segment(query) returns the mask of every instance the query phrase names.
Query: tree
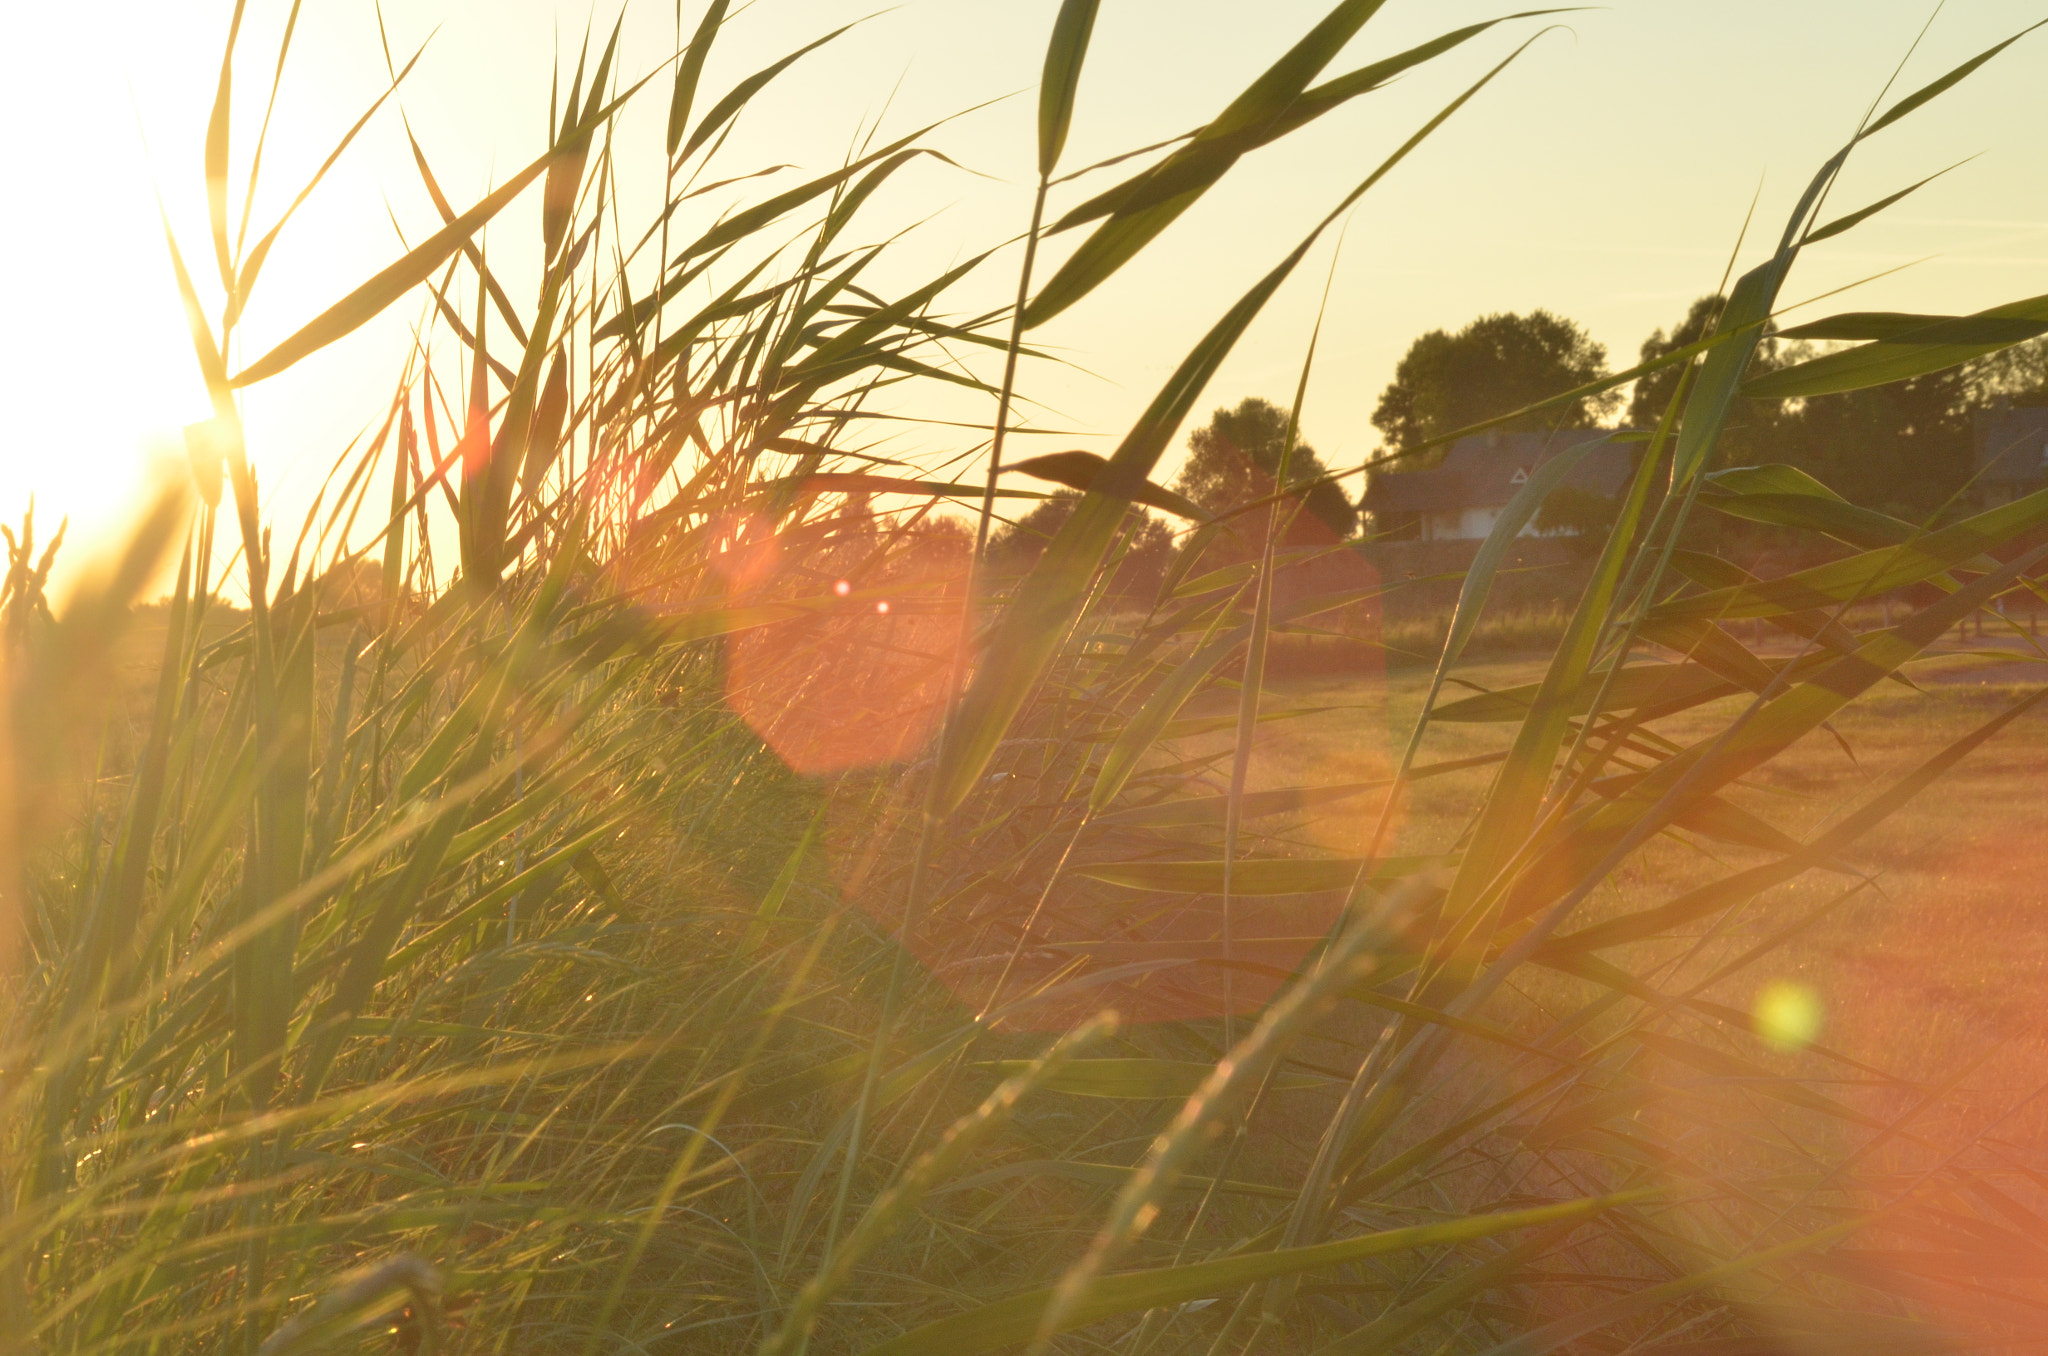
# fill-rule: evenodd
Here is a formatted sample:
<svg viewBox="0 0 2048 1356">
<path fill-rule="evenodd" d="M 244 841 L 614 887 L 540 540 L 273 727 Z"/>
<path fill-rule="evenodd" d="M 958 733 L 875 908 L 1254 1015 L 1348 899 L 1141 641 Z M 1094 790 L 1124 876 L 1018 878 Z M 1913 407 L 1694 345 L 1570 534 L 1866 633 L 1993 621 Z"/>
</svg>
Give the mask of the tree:
<svg viewBox="0 0 2048 1356">
<path fill-rule="evenodd" d="M 1805 470 L 1852 501 L 1919 521 L 1943 508 L 1968 480 L 1974 453 L 1971 429 L 1972 409 L 1967 368 L 1954 368 L 1901 382 L 1787 404 L 1763 448 L 1775 455 L 1755 459 L 1787 462 Z M 1805 345 L 1788 346 L 1787 358 L 1804 357 Z"/>
<path fill-rule="evenodd" d="M 1082 496 L 1071 489 L 1051 494 L 1015 521 L 1000 526 L 990 537 L 987 552 L 988 570 L 997 577 L 1019 578 L 1029 570 L 1074 511 Z M 1109 586 L 1110 595 L 1128 604 L 1148 606 L 1157 593 L 1175 549 L 1173 530 L 1134 505 L 1126 515 L 1125 526 L 1130 536 L 1123 560 Z"/>
<path fill-rule="evenodd" d="M 2023 342 L 1974 361 L 1965 367 L 1965 378 L 1971 402 L 1976 405 L 1988 406 L 2000 403 L 2030 407 L 2048 406 L 2048 337 Z"/>
<path fill-rule="evenodd" d="M 1662 329 L 1655 331 L 1640 347 L 1640 362 L 1647 364 L 1704 338 L 1717 320 L 1725 299 L 1716 293 L 1698 298 L 1690 306 L 1684 318 L 1668 334 Z M 1639 378 L 1635 381 L 1627 417 L 1628 424 L 1637 428 L 1653 428 L 1661 418 L 1677 386 L 1684 365 L 1678 364 Z"/>
<path fill-rule="evenodd" d="M 1716 448 L 1716 467 L 1783 462 L 1801 468 L 1854 502 L 1918 519 L 1939 510 L 1966 481 L 1972 456 L 1970 422 L 1973 408 L 2000 396 L 2010 399 L 2039 385 L 2041 355 L 2009 350 L 1972 364 L 1894 384 L 1801 400 L 1739 401 Z M 1724 299 L 1707 295 L 1695 301 L 1672 331 L 1657 330 L 1641 346 L 1642 361 L 1649 362 L 1705 337 L 1717 319 Z M 1662 418 L 1683 368 L 1675 366 L 1637 380 L 1629 415 L 1635 425 L 1649 428 Z M 1766 333 L 1753 362 L 1750 375 L 1798 364 L 1824 351 L 1808 341 L 1784 342 Z"/>
<path fill-rule="evenodd" d="M 1405 451 L 1458 428 L 1502 415 L 1608 375 L 1606 350 L 1575 323 L 1539 308 L 1525 315 L 1502 313 L 1481 316 L 1454 334 L 1434 329 L 1415 340 L 1396 368 L 1394 380 L 1382 394 L 1371 420 L 1392 450 Z M 1620 396 L 1610 391 L 1505 426 L 1516 431 L 1596 427 L 1619 407 Z"/>
<path fill-rule="evenodd" d="M 1618 521 L 1620 505 L 1617 500 L 1588 488 L 1567 484 L 1556 487 L 1538 508 L 1533 522 L 1539 531 L 1562 537 L 1575 554 L 1591 555 L 1603 545 Z"/>
<path fill-rule="evenodd" d="M 1787 423 L 1797 415 L 1782 402 L 1741 402 L 1736 406 L 1715 449 L 1718 467 L 1786 460 Z M 1659 328 L 1639 346 L 1640 361 L 1647 364 L 1704 338 L 1718 321 L 1726 299 L 1716 293 L 1697 298 L 1669 333 Z M 1676 390 L 1684 364 L 1676 364 L 1636 380 L 1626 420 L 1631 427 L 1655 429 Z M 1767 331 L 1751 364 L 1751 375 L 1772 370 L 1800 359 L 1808 350 L 1787 350 Z"/>
<path fill-rule="evenodd" d="M 1173 488 L 1215 515 L 1272 495 L 1286 444 L 1288 413 L 1268 401 L 1250 396 L 1233 408 L 1217 408 L 1208 424 L 1190 434 L 1190 455 Z M 1350 536 L 1357 524 L 1357 509 L 1337 483 L 1315 483 L 1303 496 L 1302 509 L 1338 540 Z M 1286 475 L 1290 485 L 1319 480 L 1329 472 L 1312 447 L 1298 439 Z M 1297 523 L 1288 540 L 1300 538 L 1306 525 Z M 1249 525 L 1238 524 L 1241 535 Z"/>
</svg>

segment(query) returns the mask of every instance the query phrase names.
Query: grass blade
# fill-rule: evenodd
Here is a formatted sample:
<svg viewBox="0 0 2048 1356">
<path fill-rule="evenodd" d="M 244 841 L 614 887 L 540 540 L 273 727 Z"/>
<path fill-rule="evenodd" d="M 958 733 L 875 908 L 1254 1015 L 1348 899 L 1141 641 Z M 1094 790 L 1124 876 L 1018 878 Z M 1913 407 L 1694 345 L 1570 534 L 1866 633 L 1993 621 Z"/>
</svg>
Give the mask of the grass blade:
<svg viewBox="0 0 2048 1356">
<path fill-rule="evenodd" d="M 678 62 L 668 118 L 666 137 L 667 154 L 674 159 L 683 137 L 710 47 L 724 19 L 730 0 L 710 0 L 690 42 Z"/>
<path fill-rule="evenodd" d="M 691 134 L 681 153 L 685 158 L 692 154 L 729 122 L 734 119 L 749 101 L 781 73 L 804 56 L 836 39 L 856 25 L 858 20 L 811 42 L 742 80 L 709 111 Z"/>
<path fill-rule="evenodd" d="M 1900 101 L 1859 133 L 1859 140 L 1870 136 L 1913 112 L 1952 88 L 2020 39 L 2048 23 L 2045 19 L 2026 28 L 1980 53 Z"/>
<path fill-rule="evenodd" d="M 1843 233 L 1900 201 L 1927 184 L 1967 162 L 1963 161 L 1928 176 L 1859 210 L 1846 214 L 1823 226 L 1812 229 L 1803 237 L 1802 246 L 1810 245 Z"/>
<path fill-rule="evenodd" d="M 1426 857 L 1398 857 L 1375 861 L 1292 858 L 1238 860 L 1231 868 L 1231 893 L 1248 896 L 1263 896 L 1329 892 L 1348 889 L 1364 870 L 1368 879 L 1391 880 L 1413 875 L 1438 860 Z M 1071 868 L 1072 874 L 1127 888 L 1159 893 L 1210 895 L 1224 892 L 1226 864 L 1220 860 L 1204 861 L 1141 861 L 1088 863 Z"/>
<path fill-rule="evenodd" d="M 1049 41 L 1041 78 L 1038 117 L 1038 168 L 1041 179 L 1051 175 L 1065 146 L 1071 124 L 1082 70 L 1100 0 L 1063 0 Z"/>
<path fill-rule="evenodd" d="M 1026 311 L 1026 327 L 1037 327 L 1071 306 L 1121 267 L 1216 182 L 1235 160 L 1237 155 L 1211 156 L 1211 143 L 1266 126 L 1281 117 L 1309 82 L 1381 7 L 1385 0 L 1342 0 L 1320 22 L 1153 174 L 1170 176 L 1179 165 L 1199 161 L 1203 167 L 1194 184 L 1166 202 L 1113 216 L 1093 233 L 1043 287 Z"/>
<path fill-rule="evenodd" d="M 1938 372 L 2048 332 L 2048 294 L 2002 305 L 1967 317 L 1935 319 L 1934 323 L 1886 339 L 1761 375 L 1742 386 L 1743 395 L 1752 399 L 1799 399 L 1864 389 Z"/>
<path fill-rule="evenodd" d="M 232 101 L 232 74 L 233 56 L 247 0 L 237 0 L 231 18 L 205 138 L 204 159 L 210 230 L 222 284 L 232 295 L 235 271 L 229 240 L 227 199 Z"/>
<path fill-rule="evenodd" d="M 1654 1193 L 1632 1192 L 1385 1232 L 1303 1248 L 1242 1255 L 1158 1270 L 1102 1277 L 1084 1299 L 1063 1314 L 1056 1331 L 1067 1331 L 1109 1317 L 1229 1293 L 1262 1280 L 1424 1247 L 1477 1240 L 1519 1230 L 1590 1218 L 1605 1211 L 1650 1199 Z M 1054 1292 L 1037 1290 L 938 1321 L 868 1349 L 863 1356 L 973 1356 L 1023 1341 L 1035 1332 Z"/>
<path fill-rule="evenodd" d="M 556 155 L 551 149 L 440 231 L 343 298 L 231 379 L 231 386 L 245 386 L 271 377 L 361 327 L 413 288 L 428 280 L 436 269 L 548 169 Z M 644 86 L 644 80 L 599 109 L 572 130 L 572 135 L 586 135 Z"/>
<path fill-rule="evenodd" d="M 935 779 L 934 807 L 946 814 L 962 801 L 1066 633 L 1126 508 L 1121 501 L 1135 498 L 1190 409 L 1241 335 L 1325 230 L 1528 47 L 1526 42 L 1438 113 L 1359 184 L 1287 256 L 1228 311 L 1189 354 L 1151 403 L 1032 571 L 992 637 L 987 655 L 954 716 L 961 735 L 949 731 Z"/>
</svg>

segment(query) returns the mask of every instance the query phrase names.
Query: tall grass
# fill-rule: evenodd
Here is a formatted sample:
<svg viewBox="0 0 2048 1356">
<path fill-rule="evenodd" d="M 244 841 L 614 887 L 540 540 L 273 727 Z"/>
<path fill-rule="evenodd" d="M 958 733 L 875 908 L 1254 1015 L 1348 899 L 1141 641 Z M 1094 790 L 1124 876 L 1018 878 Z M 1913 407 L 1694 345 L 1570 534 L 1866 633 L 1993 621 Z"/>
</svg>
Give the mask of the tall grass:
<svg viewBox="0 0 2048 1356">
<path fill-rule="evenodd" d="M 1429 701 L 1387 780 L 1252 790 L 1242 753 L 1287 703 L 1261 681 L 1268 645 L 1378 591 L 1366 575 L 1313 594 L 1287 585 L 1287 492 L 1223 522 L 1191 521 L 1158 598 L 1137 614 L 1106 590 L 1157 465 L 1216 368 L 1329 227 L 1523 50 L 1459 77 L 1460 90 L 1203 335 L 1112 456 L 1024 465 L 1087 494 L 1028 576 L 977 597 L 974 556 L 1008 480 L 946 481 L 872 457 L 879 391 L 962 381 L 987 396 L 999 449 L 1032 330 L 1104 283 L 1250 152 L 1408 72 L 1497 42 L 1490 23 L 1330 76 L 1379 4 L 1344 0 L 1208 123 L 1077 206 L 1061 158 L 1096 6 L 1067 0 L 1050 29 L 1033 213 L 1015 309 L 962 319 L 946 307 L 991 251 L 892 298 L 872 292 L 857 216 L 921 150 L 915 134 L 745 206 L 695 194 L 743 106 L 776 95 L 776 65 L 709 101 L 700 86 L 728 6 L 713 0 L 672 63 L 629 80 L 614 35 L 558 86 L 550 145 L 483 202 L 458 211 L 415 151 L 443 227 L 239 373 L 225 359 L 275 236 L 231 231 L 232 34 L 207 142 L 208 249 L 170 244 L 215 418 L 189 431 L 195 488 L 167 489 L 124 549 L 59 612 L 27 524 L 5 578 L 8 931 L 0 1339 L 18 1351 L 981 1352 L 1022 1344 L 1131 1352 L 1942 1349 L 2022 1343 L 2042 1294 L 2043 1182 L 2008 1139 L 1937 1143 L 1918 1127 L 1954 1091 L 1867 1066 L 1795 1032 L 1761 1044 L 1733 994 L 1810 918 L 1751 946 L 1740 927 L 1781 884 L 1820 869 L 1863 889 L 1845 852 L 2041 697 L 2034 691 L 1805 841 L 1746 807 L 1742 783 L 1970 616 L 2031 583 L 2048 492 L 1930 529 L 1851 506 L 1785 468 L 1716 469 L 1715 443 L 1738 398 L 1814 396 L 1940 369 L 2048 329 L 2040 298 L 1964 318 L 1847 313 L 1804 330 L 1859 345 L 1744 384 L 1795 259 L 1887 204 L 1827 218 L 1821 208 L 1851 149 L 1972 73 L 1993 52 L 1886 106 L 1826 165 L 1707 338 L 1658 361 L 1685 374 L 1539 683 L 1446 701 L 1510 544 L 1572 462 L 1558 457 L 1504 511 L 1440 637 Z M 346 452 L 303 525 L 263 522 L 238 396 L 411 297 L 428 321 L 375 436 Z M 1436 721 L 1497 722 L 1506 734 L 1461 833 L 1393 856 L 1408 788 L 1448 768 L 1427 751 Z M 1768 582 L 1678 546 L 1690 517 L 1727 511 L 1832 539 L 1850 554 Z M 531 300 L 516 304 L 476 243 L 487 221 L 537 187 L 546 264 Z M 1711 881 L 1666 899 L 1611 888 L 1645 844 L 1675 839 L 1718 855 Z M 665 96 L 667 165 L 616 160 L 613 128 Z M 1893 626 L 1850 634 L 1847 609 L 1913 583 L 1942 595 Z M 1357 821 L 1358 856 L 1309 851 L 1287 828 L 1309 809 Z M 669 185 L 657 220 L 619 225 L 612 187 L 630 173 Z M 1725 708 L 1710 737 L 1679 745 L 1659 719 Z M 178 583 L 153 625 L 131 606 L 168 560 Z M 1030 249 L 1087 230 L 1041 282 Z M 98 681 L 147 645 L 146 687 Z M 948 526 L 934 505 L 980 501 L 979 532 Z M 1969 1297 L 1966 1323 L 1899 1277 Z M 1747 618 L 1799 645 L 1745 647 Z"/>
</svg>

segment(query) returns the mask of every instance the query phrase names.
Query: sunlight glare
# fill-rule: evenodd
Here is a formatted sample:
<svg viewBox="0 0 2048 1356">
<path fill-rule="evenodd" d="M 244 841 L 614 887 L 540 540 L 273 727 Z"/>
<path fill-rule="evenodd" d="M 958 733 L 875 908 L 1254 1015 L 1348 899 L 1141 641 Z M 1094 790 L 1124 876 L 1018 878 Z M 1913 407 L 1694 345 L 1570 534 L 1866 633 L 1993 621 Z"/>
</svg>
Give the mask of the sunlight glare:
<svg viewBox="0 0 2048 1356">
<path fill-rule="evenodd" d="M 1780 980 L 1767 985 L 1756 1000 L 1752 1015 L 1753 1031 L 1771 1048 L 1782 1053 L 1796 1052 L 1809 1046 L 1818 1038 L 1823 1020 L 1823 1004 L 1815 989 L 1796 982 Z"/>
</svg>

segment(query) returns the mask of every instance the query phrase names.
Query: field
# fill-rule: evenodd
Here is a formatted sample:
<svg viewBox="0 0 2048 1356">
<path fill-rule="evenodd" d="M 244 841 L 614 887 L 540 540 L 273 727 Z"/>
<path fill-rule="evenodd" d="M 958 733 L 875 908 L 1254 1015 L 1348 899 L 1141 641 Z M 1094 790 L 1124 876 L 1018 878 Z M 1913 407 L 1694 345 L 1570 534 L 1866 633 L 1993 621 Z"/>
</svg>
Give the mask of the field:
<svg viewBox="0 0 2048 1356">
<path fill-rule="evenodd" d="M 2030 715 L 1943 776 L 1890 831 L 1865 839 L 1843 863 L 1868 879 L 1861 891 L 1817 914 L 1766 971 L 1735 977 L 1713 995 L 1744 1011 L 1771 980 L 1792 975 L 1824 996 L 1829 1045 L 1914 1079 L 1928 1079 L 1999 1049 L 1991 1065 L 2003 1089 L 2032 1088 L 2048 1055 L 2048 933 L 2039 922 L 2048 902 L 2048 806 L 2039 793 L 2048 758 L 2048 719 Z M 1801 839 L 2048 678 L 2048 665 L 1972 656 L 1972 646 L 1955 644 L 1907 671 L 1920 690 L 1890 684 L 1753 776 L 1740 803 Z M 1284 706 L 1348 708 L 1288 720 L 1264 732 L 1254 764 L 1253 787 L 1360 781 L 1386 774 L 1428 684 L 1428 673 L 1397 665 L 1388 675 L 1360 683 L 1339 677 L 1297 680 L 1276 689 Z M 1645 894 L 1671 895 L 1751 860 L 1738 849 L 1673 839 L 1662 843 L 1610 880 L 1596 899 L 1610 912 Z M 1477 768 L 1422 782 L 1400 823 L 1399 851 L 1439 849 L 1462 829 L 1492 770 Z M 1781 888 L 1723 930 L 1729 946 L 1747 946 L 1836 898 L 1854 877 L 1819 873 Z M 1462 759 L 1501 750 L 1507 741 L 1502 725 L 1443 723 L 1426 746 L 1426 761 Z M 1480 689 L 1505 689 L 1541 678 L 1544 656 L 1492 657 L 1466 665 L 1458 677 Z M 1339 851 L 1356 851 L 1373 815 L 1351 808 L 1296 830 L 1308 842 Z M 1740 710 L 1739 698 L 1725 698 L 1654 727 L 1681 745 L 1704 737 Z"/>
</svg>

